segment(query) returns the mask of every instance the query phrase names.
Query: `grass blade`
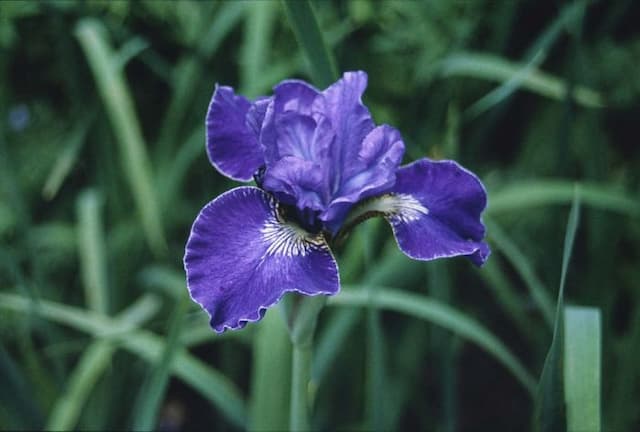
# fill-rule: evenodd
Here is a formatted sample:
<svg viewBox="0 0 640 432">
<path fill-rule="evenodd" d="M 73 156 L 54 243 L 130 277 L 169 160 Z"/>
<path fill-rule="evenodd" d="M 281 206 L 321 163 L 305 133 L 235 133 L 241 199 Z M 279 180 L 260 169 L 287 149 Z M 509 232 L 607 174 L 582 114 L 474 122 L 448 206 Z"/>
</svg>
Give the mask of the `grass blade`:
<svg viewBox="0 0 640 432">
<path fill-rule="evenodd" d="M 495 191 L 490 191 L 490 202 L 486 212 L 491 215 L 553 204 L 564 204 L 571 203 L 574 197 L 575 183 L 570 181 L 556 180 L 527 181 L 519 184 L 513 184 Z M 616 212 L 635 217 L 640 216 L 640 200 L 617 188 L 591 183 L 580 183 L 580 198 L 581 202 L 592 207 Z"/>
<path fill-rule="evenodd" d="M 78 247 L 81 271 L 86 300 L 89 309 L 99 313 L 106 314 L 109 308 L 108 299 L 107 273 L 105 251 L 105 242 L 100 213 L 101 198 L 95 190 L 87 190 L 81 194 L 77 200 L 78 230 Z"/>
<path fill-rule="evenodd" d="M 180 337 L 188 307 L 190 303 L 190 299 L 185 292 L 178 301 L 170 320 L 168 333 L 165 344 L 164 350 L 139 391 L 134 410 L 133 430 L 151 430 L 155 429 L 158 413 L 169 381 L 172 363 L 174 360 L 176 352 L 181 348 Z"/>
<path fill-rule="evenodd" d="M 250 426 L 251 430 L 286 430 L 288 426 L 289 415 L 290 383 L 291 377 L 290 373 L 292 352 L 288 331 L 278 311 L 269 311 L 265 316 L 260 325 L 254 338 L 254 359 L 251 394 L 251 421 Z"/>
<path fill-rule="evenodd" d="M 97 339 L 86 349 L 68 380 L 67 388 L 58 400 L 52 410 L 47 423 L 46 430 L 69 430 L 75 428 L 83 408 L 93 388 L 101 375 L 108 366 L 117 347 L 111 340 Z M 116 319 L 120 320 L 130 326 L 136 327 L 151 318 L 158 310 L 160 306 L 159 302 L 153 300 L 149 301 L 150 297 L 143 297 L 119 314 Z"/>
<path fill-rule="evenodd" d="M 379 287 L 375 294 L 371 294 L 362 287 L 352 287 L 352 291 L 346 289 L 338 296 L 330 298 L 328 304 L 336 306 L 353 306 L 364 307 L 373 306 L 406 314 L 413 317 L 425 320 L 445 328 L 459 336 L 474 343 L 491 355 L 506 367 L 532 395 L 535 388 L 535 380 L 521 363 L 496 336 L 473 319 L 449 306 L 428 298 L 424 296 L 394 289 Z"/>
<path fill-rule="evenodd" d="M 23 296 L 12 294 L 0 293 L 0 309 L 11 310 L 29 314 L 35 314 L 48 320 L 70 326 L 80 331 L 99 337 L 108 338 L 152 364 L 158 362 L 166 347 L 162 339 L 150 332 L 142 330 L 134 330 L 126 321 L 110 318 L 97 313 L 53 302 L 41 300 L 36 303 Z M 216 406 L 225 417 L 238 427 L 245 428 L 246 412 L 240 391 L 223 374 L 208 366 L 184 350 L 179 350 L 172 365 L 172 373 L 199 392 Z M 153 297 L 146 297 L 147 302 L 158 301 Z"/>
<path fill-rule="evenodd" d="M 567 306 L 564 311 L 564 378 L 565 398 L 567 409 L 567 430 L 571 432 L 590 431 L 597 432 L 601 431 L 601 419 L 600 415 L 601 403 L 600 399 L 601 371 L 601 317 L 599 309 L 593 308 Z"/>
<path fill-rule="evenodd" d="M 256 87 L 257 79 L 268 66 L 269 56 L 268 54 L 272 52 L 271 45 L 272 35 L 277 11 L 275 2 L 256 1 L 251 2 L 244 2 L 248 7 L 246 15 L 244 38 L 240 53 L 241 77 L 240 88 L 239 93 L 251 98 L 258 96 L 260 89 Z"/>
<path fill-rule="evenodd" d="M 334 82 L 337 78 L 336 66 L 332 55 L 328 49 L 318 23 L 311 4 L 309 0 L 284 0 L 283 2 L 288 20 L 293 30 L 297 40 L 302 50 L 305 54 L 309 68 L 310 75 L 313 81 L 318 87 L 325 88 Z"/>
<path fill-rule="evenodd" d="M 547 290 L 535 273 L 533 267 L 525 255 L 503 230 L 500 226 L 487 218 L 485 218 L 485 222 L 490 238 L 502 252 L 504 257 L 512 264 L 520 276 L 525 282 L 532 299 L 536 302 L 543 316 L 552 329 L 554 320 L 554 314 L 553 303 L 549 295 Z"/>
<path fill-rule="evenodd" d="M 560 101 L 565 99 L 568 85 L 564 80 L 541 71 L 535 68 L 510 61 L 498 56 L 484 53 L 468 53 L 452 54 L 440 63 L 440 72 L 444 77 L 457 76 L 476 78 L 499 82 L 508 82 L 514 77 L 518 77 L 516 83 L 526 89 L 543 96 Z M 578 104 L 592 108 L 600 108 L 604 106 L 601 95 L 593 90 L 582 86 L 575 86 L 573 93 L 573 97 Z"/>
<path fill-rule="evenodd" d="M 536 429 L 544 432 L 551 431 L 566 430 L 566 416 L 564 402 L 564 391 L 562 378 L 563 368 L 564 328 L 564 290 L 568 266 L 572 252 L 576 232 L 579 224 L 580 198 L 577 187 L 574 190 L 574 197 L 568 221 L 564 244 L 561 274 L 552 342 L 544 364 L 538 387 L 538 391 L 536 399 L 535 414 Z"/>
<path fill-rule="evenodd" d="M 65 145 L 52 168 L 43 188 L 42 194 L 45 199 L 50 200 L 54 198 L 61 186 L 73 167 L 84 143 L 89 129 L 95 117 L 95 113 L 92 109 L 91 113 L 79 121 L 70 134 L 67 139 Z"/>
<path fill-rule="evenodd" d="M 84 51 L 95 78 L 100 93 L 111 121 L 115 137 L 119 144 L 124 171 L 133 195 L 145 234 L 150 247 L 156 255 L 161 255 L 167 250 L 158 203 L 153 186 L 151 168 L 140 126 L 138 122 L 130 92 L 127 87 L 124 75 L 114 62 L 115 55 L 107 40 L 103 26 L 100 22 L 92 19 L 84 19 L 76 26 L 76 35 Z"/>
</svg>

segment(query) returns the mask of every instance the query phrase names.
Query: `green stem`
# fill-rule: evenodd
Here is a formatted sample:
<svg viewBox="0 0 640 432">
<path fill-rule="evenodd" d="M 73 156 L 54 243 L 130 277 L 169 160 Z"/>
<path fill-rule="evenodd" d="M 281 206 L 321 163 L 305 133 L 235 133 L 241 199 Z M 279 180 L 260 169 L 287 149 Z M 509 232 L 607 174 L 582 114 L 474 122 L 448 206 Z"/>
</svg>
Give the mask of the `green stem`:
<svg viewBox="0 0 640 432">
<path fill-rule="evenodd" d="M 311 344 L 306 344 L 302 345 L 293 345 L 292 366 L 291 399 L 289 429 L 292 431 L 303 431 L 310 430 L 309 417 L 308 386 L 310 378 L 312 352 Z"/>
</svg>

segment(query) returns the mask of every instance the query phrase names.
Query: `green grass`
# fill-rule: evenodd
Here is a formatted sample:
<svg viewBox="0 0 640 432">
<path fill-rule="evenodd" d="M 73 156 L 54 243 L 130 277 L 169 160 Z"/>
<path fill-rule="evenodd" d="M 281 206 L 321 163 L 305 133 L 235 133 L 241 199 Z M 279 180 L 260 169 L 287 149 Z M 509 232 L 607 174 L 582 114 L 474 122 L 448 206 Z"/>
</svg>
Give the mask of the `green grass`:
<svg viewBox="0 0 640 432">
<path fill-rule="evenodd" d="M 640 94 L 640 33 L 632 20 L 640 11 L 635 1 L 596 3 L 579 0 L 561 7 L 523 2 L 427 1 L 68 2 L 0 1 L 0 370 L 0 429 L 110 430 L 159 428 L 174 421 L 178 430 L 271 430 L 288 428 L 291 413 L 309 411 L 308 423 L 313 429 L 396 430 L 639 430 L 640 296 L 636 290 L 640 274 L 640 163 L 636 127 Z M 328 300 L 318 318 L 288 326 L 279 307 L 241 331 L 217 335 L 209 329 L 206 316 L 187 296 L 182 258 L 191 223 L 204 204 L 234 185 L 209 165 L 204 146 L 204 118 L 215 84 L 230 85 L 249 98 L 265 95 L 282 79 L 302 78 L 323 89 L 348 69 L 368 72 L 369 86 L 363 100 L 377 122 L 398 127 L 406 144 L 405 163 L 421 157 L 452 158 L 479 175 L 488 189 L 487 236 L 493 254 L 480 270 L 463 259 L 426 263 L 412 261 L 399 252 L 387 223 L 373 219 L 358 227 L 336 253 L 344 292 Z M 325 302 L 317 298 L 302 307 L 312 319 Z M 297 346 L 315 332 L 311 349 L 298 353 Z M 302 375 L 290 376 L 294 360 Z M 292 386 L 300 397 L 290 400 Z"/>
</svg>

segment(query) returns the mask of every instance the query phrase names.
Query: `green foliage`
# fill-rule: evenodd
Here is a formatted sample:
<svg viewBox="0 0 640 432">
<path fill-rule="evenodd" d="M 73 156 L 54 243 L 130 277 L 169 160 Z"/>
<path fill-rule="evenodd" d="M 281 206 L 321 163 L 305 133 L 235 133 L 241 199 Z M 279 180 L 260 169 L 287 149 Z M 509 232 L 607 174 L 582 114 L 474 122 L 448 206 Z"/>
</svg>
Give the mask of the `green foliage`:
<svg viewBox="0 0 640 432">
<path fill-rule="evenodd" d="M 523 430 L 536 424 L 536 399 L 543 424 L 571 430 L 639 430 L 640 296 L 636 290 L 640 274 L 640 157 L 636 126 L 640 105 L 638 3 L 629 1 L 605 2 L 574 1 L 562 7 L 542 2 L 441 1 L 130 1 L 0 1 L 0 371 L 0 429 L 142 429 L 161 428 L 229 430 L 287 428 L 291 410 L 310 409 L 310 425 L 316 429 L 419 430 Z M 182 264 L 183 248 L 193 219 L 206 202 L 234 185 L 211 168 L 204 149 L 204 117 L 215 82 L 233 86 L 251 97 L 266 94 L 280 80 L 296 76 L 324 86 L 345 70 L 367 70 L 370 84 L 364 99 L 378 123 L 390 123 L 401 131 L 407 147 L 405 162 L 422 157 L 455 158 L 482 178 L 488 188 L 487 234 L 493 253 L 484 269 L 474 269 L 466 260 L 426 263 L 411 261 L 399 252 L 384 221 L 369 220 L 355 231 L 337 254 L 344 288 L 319 315 L 312 349 L 294 355 L 286 325 L 277 309 L 242 331 L 217 335 L 208 328 L 206 316 L 187 297 Z M 577 184 L 582 208 L 580 230 L 564 224 Z M 311 381 L 291 382 L 293 361 Z M 575 245 L 571 259 L 561 247 L 564 232 Z M 559 269 L 563 280 L 556 311 L 553 300 Z M 547 360 L 538 395 L 532 390 Z M 293 330 L 297 339 L 312 332 L 299 326 Z M 305 398 L 289 399 L 292 387 Z M 318 305 L 309 302 L 309 314 L 314 316 Z"/>
</svg>

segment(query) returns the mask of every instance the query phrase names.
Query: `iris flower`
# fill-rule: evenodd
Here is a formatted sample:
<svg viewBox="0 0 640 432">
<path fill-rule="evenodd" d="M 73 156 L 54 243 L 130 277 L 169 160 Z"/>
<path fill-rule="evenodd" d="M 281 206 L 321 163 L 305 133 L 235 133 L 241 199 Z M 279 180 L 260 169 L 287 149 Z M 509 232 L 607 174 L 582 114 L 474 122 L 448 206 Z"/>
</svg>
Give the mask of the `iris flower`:
<svg viewBox="0 0 640 432">
<path fill-rule="evenodd" d="M 340 289 L 339 270 L 330 246 L 341 242 L 355 225 L 372 216 L 382 216 L 389 222 L 401 251 L 417 261 L 466 255 L 475 265 L 482 265 L 489 255 L 481 214 L 486 205 L 486 191 L 476 176 L 453 161 L 434 161 L 424 158 L 400 167 L 405 147 L 399 131 L 388 125 L 376 125 L 361 99 L 367 85 L 366 72 L 345 72 L 343 77 L 322 92 L 301 80 L 285 80 L 274 87 L 272 96 L 259 98 L 252 102 L 225 86 L 216 86 L 206 117 L 206 149 L 210 162 L 221 174 L 238 181 L 255 181 L 257 186 L 238 187 L 223 193 L 205 206 L 195 220 L 186 247 L 184 262 L 190 296 L 208 312 L 213 330 L 237 329 L 262 318 L 267 308 L 277 303 L 286 292 L 297 292 L 308 296 L 337 294 Z"/>
</svg>

